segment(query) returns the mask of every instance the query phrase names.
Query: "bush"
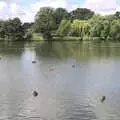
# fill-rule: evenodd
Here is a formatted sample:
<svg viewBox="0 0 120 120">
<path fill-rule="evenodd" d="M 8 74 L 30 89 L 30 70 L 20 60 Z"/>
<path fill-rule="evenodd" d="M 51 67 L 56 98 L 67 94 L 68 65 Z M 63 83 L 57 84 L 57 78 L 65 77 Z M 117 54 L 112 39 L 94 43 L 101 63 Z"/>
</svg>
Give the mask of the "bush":
<svg viewBox="0 0 120 120">
<path fill-rule="evenodd" d="M 51 40 L 52 38 L 52 36 L 50 32 L 48 31 L 47 31 L 43 33 L 43 38 L 46 40 Z"/>
<path fill-rule="evenodd" d="M 26 32 L 25 36 L 24 37 L 25 40 L 31 40 L 32 38 L 32 33 L 30 32 Z"/>
<path fill-rule="evenodd" d="M 37 33 L 33 33 L 32 36 L 32 40 L 44 40 L 43 36 L 42 35 Z"/>
</svg>

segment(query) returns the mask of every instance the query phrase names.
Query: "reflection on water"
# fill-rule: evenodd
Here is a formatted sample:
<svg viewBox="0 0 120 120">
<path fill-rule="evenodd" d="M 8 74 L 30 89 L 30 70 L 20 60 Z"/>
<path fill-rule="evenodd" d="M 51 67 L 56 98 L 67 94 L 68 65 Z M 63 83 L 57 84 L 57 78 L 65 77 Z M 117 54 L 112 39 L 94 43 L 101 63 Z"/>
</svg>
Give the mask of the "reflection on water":
<svg viewBox="0 0 120 120">
<path fill-rule="evenodd" d="M 120 67 L 120 43 L 113 43 L 95 44 L 89 43 L 65 42 L 45 42 L 19 43 L 21 42 L 13 43 L 6 43 L 0 42 L 0 56 L 2 56 L 0 63 L 0 119 L 3 120 L 67 120 L 120 120 L 120 113 L 119 115 L 120 108 L 120 96 L 119 98 L 120 90 L 120 73 L 119 75 Z M 39 91 L 39 95 L 37 97 L 33 97 L 32 94 L 33 90 Z M 100 102 L 101 96 L 105 95 L 106 99 L 103 104 Z M 32 60 L 37 60 L 36 64 L 32 64 Z M 72 64 L 75 64 L 75 68 L 72 67 Z M 51 71 L 50 69 L 55 69 Z"/>
</svg>

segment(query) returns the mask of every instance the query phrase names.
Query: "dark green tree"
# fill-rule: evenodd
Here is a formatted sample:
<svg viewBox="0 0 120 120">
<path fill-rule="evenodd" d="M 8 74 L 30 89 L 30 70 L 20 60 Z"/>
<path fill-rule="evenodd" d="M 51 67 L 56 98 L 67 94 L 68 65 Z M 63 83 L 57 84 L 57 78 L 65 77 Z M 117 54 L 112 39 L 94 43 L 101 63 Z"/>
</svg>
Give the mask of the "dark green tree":
<svg viewBox="0 0 120 120">
<path fill-rule="evenodd" d="M 68 35 L 68 34 L 70 30 L 71 25 L 71 21 L 69 20 L 62 20 L 58 29 L 56 33 L 57 35 L 62 36 Z"/>
<path fill-rule="evenodd" d="M 23 40 L 24 38 L 25 33 L 23 28 L 22 23 L 19 18 L 14 18 L 13 20 L 9 20 L 8 32 L 10 35 L 9 34 L 10 38 L 10 39 L 17 40 Z"/>
<path fill-rule="evenodd" d="M 55 8 L 54 15 L 55 22 L 57 26 L 57 29 L 60 23 L 63 19 L 69 19 L 70 18 L 69 15 L 68 11 L 66 9 L 62 8 L 57 8 L 56 10 Z"/>
<path fill-rule="evenodd" d="M 2 19 L 0 22 L 0 38 L 4 39 L 5 37 L 5 23 Z"/>
<path fill-rule="evenodd" d="M 22 25 L 22 24 L 19 18 L 14 18 L 12 21 L 11 19 L 4 21 L 0 21 L 0 37 L 8 40 L 23 40 L 24 38 L 25 33 L 23 28 Z"/>
<path fill-rule="evenodd" d="M 50 7 L 42 7 L 38 12 L 35 17 L 35 23 L 34 28 L 35 32 L 39 32 L 42 33 L 45 39 L 51 39 L 52 38 L 51 34 L 52 30 L 54 30 L 56 23 L 55 25 L 55 20 L 53 15 L 54 11 L 54 9 Z"/>
<path fill-rule="evenodd" d="M 87 20 L 91 18 L 92 18 L 92 17 L 94 14 L 94 12 L 86 8 L 78 8 L 76 9 L 72 11 L 71 11 L 70 15 L 71 13 L 71 18 L 72 20 L 76 19 L 81 20 Z"/>
<path fill-rule="evenodd" d="M 30 28 L 31 30 L 31 28 L 34 23 L 29 23 L 27 22 L 22 25 L 22 26 L 25 32 L 27 32 Z"/>
<path fill-rule="evenodd" d="M 120 20 L 114 20 L 111 22 L 110 31 L 110 35 L 111 39 L 117 41 L 117 40 L 120 41 Z"/>
<path fill-rule="evenodd" d="M 120 11 L 117 11 L 115 14 L 116 17 L 119 18 L 120 18 Z"/>
</svg>

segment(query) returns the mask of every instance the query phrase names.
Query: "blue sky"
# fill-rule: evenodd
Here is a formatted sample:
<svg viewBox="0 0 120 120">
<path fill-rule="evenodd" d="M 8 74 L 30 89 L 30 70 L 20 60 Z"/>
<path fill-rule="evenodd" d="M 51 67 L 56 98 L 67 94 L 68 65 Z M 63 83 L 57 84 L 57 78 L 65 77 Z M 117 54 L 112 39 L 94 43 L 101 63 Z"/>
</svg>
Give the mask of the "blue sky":
<svg viewBox="0 0 120 120">
<path fill-rule="evenodd" d="M 44 0 L 12 0 L 14 1 L 20 5 L 26 7 L 30 6 L 29 5 L 29 4 L 42 1 Z M 70 3 L 82 5 L 83 4 L 87 1 L 85 0 L 68 0 Z M 119 6 L 120 4 L 120 0 L 116 0 L 116 2 Z M 103 0 L 109 2 L 112 0 Z M 91 0 L 91 1 L 92 1 L 93 0 Z M 97 1 L 98 0 L 96 0 L 96 1 Z"/>
<path fill-rule="evenodd" d="M 96 12 L 96 13 L 105 14 L 111 14 L 115 12 L 120 10 L 120 0 L 0 0 L 0 19 L 6 19 L 11 18 L 18 17 L 24 22 L 30 21 L 34 21 L 34 17 L 37 12 L 38 11 L 40 7 L 48 6 L 56 8 L 58 7 L 62 7 L 68 9 L 66 10 L 70 11 L 77 8 L 77 7 L 88 8 Z"/>
<path fill-rule="evenodd" d="M 27 6 L 31 3 L 33 3 L 38 2 L 43 0 L 22 0 L 18 1 L 20 0 L 17 1 L 20 5 Z M 76 4 L 82 4 L 86 1 L 84 0 L 69 0 L 71 3 Z"/>
</svg>

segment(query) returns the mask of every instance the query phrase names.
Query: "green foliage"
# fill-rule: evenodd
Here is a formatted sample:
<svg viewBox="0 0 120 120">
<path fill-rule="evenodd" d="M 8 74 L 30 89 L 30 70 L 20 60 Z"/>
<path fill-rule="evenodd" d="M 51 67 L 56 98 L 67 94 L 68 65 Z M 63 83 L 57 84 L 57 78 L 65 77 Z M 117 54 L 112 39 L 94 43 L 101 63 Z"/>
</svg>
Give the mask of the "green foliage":
<svg viewBox="0 0 120 120">
<path fill-rule="evenodd" d="M 71 11 L 70 15 L 71 13 L 71 17 L 74 21 L 76 19 L 83 20 L 87 20 L 91 18 L 92 18 L 92 17 L 94 14 L 94 12 L 86 8 L 78 8 L 76 9 L 72 11 Z"/>
<path fill-rule="evenodd" d="M 111 17 L 109 16 L 105 16 L 95 15 L 90 21 L 91 26 L 92 26 L 90 30 L 90 33 L 91 37 L 96 37 L 104 39 L 102 40 L 107 40 L 108 36 L 109 38 L 110 29 L 111 21 Z"/>
<path fill-rule="evenodd" d="M 55 20 L 56 26 L 57 29 L 59 26 L 59 25 L 63 19 L 69 19 L 69 14 L 67 10 L 63 8 L 57 8 L 56 10 L 55 8 L 53 15 Z"/>
<path fill-rule="evenodd" d="M 32 40 L 44 40 L 43 36 L 41 34 L 33 33 L 32 36 Z"/>
<path fill-rule="evenodd" d="M 27 31 L 25 34 L 24 38 L 27 40 L 31 40 L 32 38 L 32 34 L 34 34 L 30 31 Z"/>
<path fill-rule="evenodd" d="M 86 36 L 89 36 L 90 32 L 89 33 L 90 29 L 90 25 L 88 21 L 82 20 L 74 20 L 71 26 L 71 35 L 76 36 L 80 36 L 82 38 Z"/>
<path fill-rule="evenodd" d="M 66 37 L 53 37 L 53 40 L 59 40 L 62 41 L 60 40 L 71 41 L 80 41 L 81 39 L 81 37 L 68 36 L 64 36 Z"/>
<path fill-rule="evenodd" d="M 55 25 L 55 21 L 53 16 L 54 10 L 53 8 L 49 7 L 44 7 L 40 8 L 40 9 L 35 17 L 35 23 L 34 30 L 35 32 L 39 32 L 43 34 L 45 36 L 47 37 L 46 38 L 50 36 L 52 35 L 50 35 L 52 30 L 54 29 Z M 46 36 L 47 34 L 48 36 Z"/>
<path fill-rule="evenodd" d="M 120 12 L 118 11 L 113 15 L 117 18 L 120 18 Z"/>
<path fill-rule="evenodd" d="M 62 20 L 58 29 L 56 33 L 56 34 L 60 36 L 64 36 L 68 34 L 69 32 L 70 27 L 71 25 L 71 21 L 69 20 Z"/>
<path fill-rule="evenodd" d="M 120 36 L 118 31 L 120 31 L 120 25 L 119 19 L 120 13 L 118 12 L 117 11 L 114 15 L 110 15 L 102 16 L 98 14 L 94 14 L 94 12 L 88 9 L 84 8 L 76 8 L 78 9 L 71 11 L 69 14 L 68 11 L 66 9 L 60 8 L 54 9 L 50 7 L 43 7 L 42 9 L 41 7 L 35 18 L 35 23 L 31 30 L 34 30 L 34 32 L 42 33 L 45 40 L 46 39 L 52 39 L 52 35 L 63 36 L 70 36 L 79 37 L 83 40 L 90 40 L 90 38 L 94 38 L 95 41 L 97 39 L 95 38 L 100 38 L 102 40 L 109 40 L 113 39 L 116 40 L 120 39 Z M 0 30 L 2 34 L 0 34 L 4 36 L 4 32 L 2 32 L 2 29 Z"/>
<path fill-rule="evenodd" d="M 109 36 L 114 40 L 120 40 L 120 20 L 114 20 L 111 22 L 110 31 L 110 35 Z"/>
<path fill-rule="evenodd" d="M 25 24 L 24 22 L 22 26 L 25 32 L 28 32 L 29 28 L 30 30 L 33 25 L 33 23 L 30 23 L 26 22 Z"/>
<path fill-rule="evenodd" d="M 22 24 L 19 18 L 16 18 L 3 21 L 4 20 L 0 20 L 0 38 L 6 40 L 31 40 L 45 40 L 58 39 L 62 37 L 62 39 L 66 40 L 71 40 L 75 39 L 80 40 L 90 40 L 90 39 L 95 41 L 102 40 L 120 40 L 120 13 L 118 10 L 115 14 L 103 16 L 98 14 L 94 14 L 94 12 L 88 9 L 84 8 L 78 8 L 70 12 L 63 8 L 60 8 L 54 9 L 50 7 L 42 7 L 38 12 L 35 17 L 35 23 L 26 23 Z M 39 33 L 39 35 L 37 34 L 33 34 L 35 33 Z"/>
<path fill-rule="evenodd" d="M 90 33 L 91 37 L 97 37 L 102 39 L 103 40 L 112 40 L 110 39 L 116 40 L 120 40 L 120 33 L 119 35 L 120 27 L 120 21 L 119 19 L 115 19 L 117 18 L 113 15 L 109 15 L 105 16 L 95 15 L 90 21 L 91 26 L 92 26 L 90 30 Z"/>
<path fill-rule="evenodd" d="M 5 38 L 5 22 L 1 20 L 0 23 L 0 38 Z"/>
<path fill-rule="evenodd" d="M 35 23 L 34 28 L 35 32 L 39 32 L 42 33 L 45 40 L 51 40 L 52 38 L 52 34 L 51 36 L 52 31 L 56 28 L 57 24 L 56 26 L 57 23 L 56 22 L 55 14 L 57 18 L 57 13 L 55 13 L 53 8 L 49 7 L 43 7 L 41 8 L 40 9 L 35 18 Z"/>
<path fill-rule="evenodd" d="M 23 28 L 22 25 L 22 24 L 19 18 L 14 18 L 13 20 L 9 19 L 11 20 L 4 21 L 0 21 L 0 37 L 4 39 L 11 40 L 23 40 L 24 38 L 25 33 Z"/>
</svg>

